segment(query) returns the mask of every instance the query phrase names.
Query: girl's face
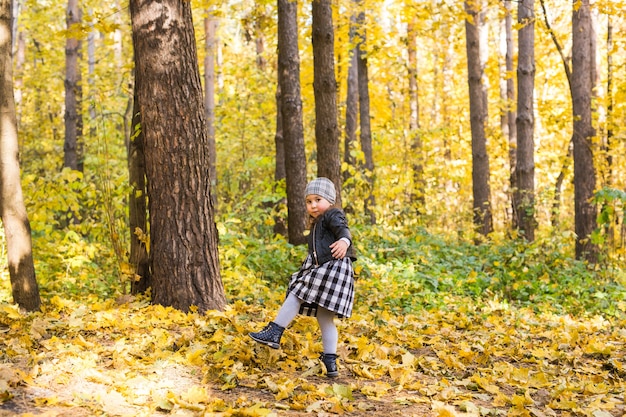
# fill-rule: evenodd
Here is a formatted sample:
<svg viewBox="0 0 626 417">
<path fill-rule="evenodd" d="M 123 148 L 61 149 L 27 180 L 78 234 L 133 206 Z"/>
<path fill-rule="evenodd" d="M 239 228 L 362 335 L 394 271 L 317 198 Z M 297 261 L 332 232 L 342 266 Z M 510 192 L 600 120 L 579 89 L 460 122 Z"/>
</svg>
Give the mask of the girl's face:
<svg viewBox="0 0 626 417">
<path fill-rule="evenodd" d="M 333 205 L 329 201 L 318 195 L 312 194 L 306 196 L 306 207 L 308 214 L 314 218 L 316 218 L 321 215 Z"/>
</svg>

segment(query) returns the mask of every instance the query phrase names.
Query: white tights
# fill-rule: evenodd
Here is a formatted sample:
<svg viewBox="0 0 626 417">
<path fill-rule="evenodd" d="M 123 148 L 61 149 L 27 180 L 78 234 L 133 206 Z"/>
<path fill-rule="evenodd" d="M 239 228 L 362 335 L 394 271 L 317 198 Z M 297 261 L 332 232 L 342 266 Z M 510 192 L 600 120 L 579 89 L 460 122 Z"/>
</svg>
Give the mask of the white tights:
<svg viewBox="0 0 626 417">
<path fill-rule="evenodd" d="M 324 353 L 329 354 L 336 354 L 338 339 L 338 333 L 334 321 L 335 313 L 324 308 L 318 306 L 317 311 L 317 320 L 321 330 L 323 347 Z M 275 318 L 274 322 L 280 326 L 286 328 L 296 316 L 299 312 L 302 301 L 290 292 Z"/>
</svg>

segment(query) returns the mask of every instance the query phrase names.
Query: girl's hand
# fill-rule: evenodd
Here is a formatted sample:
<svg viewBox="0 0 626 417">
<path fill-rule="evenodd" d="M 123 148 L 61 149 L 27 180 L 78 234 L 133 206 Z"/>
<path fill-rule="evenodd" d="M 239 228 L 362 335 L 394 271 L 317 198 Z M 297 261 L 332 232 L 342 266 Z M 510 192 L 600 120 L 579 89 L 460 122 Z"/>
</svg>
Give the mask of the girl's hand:
<svg viewBox="0 0 626 417">
<path fill-rule="evenodd" d="M 331 251 L 332 256 L 336 259 L 343 259 L 346 255 L 349 244 L 343 240 L 339 240 L 334 242 L 334 243 L 330 245 Z"/>
</svg>

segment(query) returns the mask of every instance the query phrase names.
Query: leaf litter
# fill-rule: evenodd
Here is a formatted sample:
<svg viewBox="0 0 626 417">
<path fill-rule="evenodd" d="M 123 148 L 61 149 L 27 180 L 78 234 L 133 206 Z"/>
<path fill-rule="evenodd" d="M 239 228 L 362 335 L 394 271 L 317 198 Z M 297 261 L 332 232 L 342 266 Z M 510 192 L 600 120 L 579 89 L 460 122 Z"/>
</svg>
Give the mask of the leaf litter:
<svg viewBox="0 0 626 417">
<path fill-rule="evenodd" d="M 478 305 L 467 299 L 452 300 L 445 309 L 424 310 L 413 314 L 395 315 L 359 302 L 351 319 L 338 321 L 340 378 L 326 379 L 319 357 L 322 347 L 315 320 L 300 316 L 285 333 L 280 350 L 273 350 L 249 340 L 247 332 L 260 328 L 274 315 L 280 299 L 267 300 L 264 306 L 240 300 L 231 302 L 224 312 L 188 313 L 150 304 L 143 297 L 106 301 L 92 299 L 78 302 L 54 296 L 41 313 L 24 315 L 14 305 L 0 304 L 0 416 L 274 416 L 335 415 L 358 416 L 396 415 L 411 416 L 579 416 L 598 417 L 623 416 L 626 373 L 626 319 L 595 317 L 582 318 L 538 312 L 494 302 Z"/>
</svg>

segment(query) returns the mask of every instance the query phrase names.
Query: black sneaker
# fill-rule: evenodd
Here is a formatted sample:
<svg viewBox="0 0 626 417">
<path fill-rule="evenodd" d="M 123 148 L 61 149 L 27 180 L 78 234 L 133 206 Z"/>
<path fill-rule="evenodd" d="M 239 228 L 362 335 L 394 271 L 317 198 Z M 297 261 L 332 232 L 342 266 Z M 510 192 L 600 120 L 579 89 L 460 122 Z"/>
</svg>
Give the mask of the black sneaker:
<svg viewBox="0 0 626 417">
<path fill-rule="evenodd" d="M 248 335 L 254 340 L 258 342 L 266 345 L 277 350 L 280 346 L 280 341 L 285 328 L 280 326 L 273 322 L 270 322 L 265 328 L 258 332 L 252 332 Z"/>
<path fill-rule="evenodd" d="M 338 376 L 338 370 L 336 362 L 337 356 L 336 354 L 329 354 L 323 353 L 320 357 L 324 364 L 327 370 L 327 377 L 334 378 Z"/>
</svg>

